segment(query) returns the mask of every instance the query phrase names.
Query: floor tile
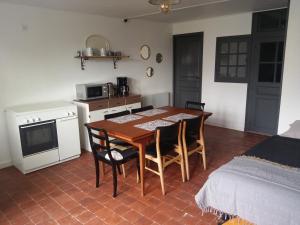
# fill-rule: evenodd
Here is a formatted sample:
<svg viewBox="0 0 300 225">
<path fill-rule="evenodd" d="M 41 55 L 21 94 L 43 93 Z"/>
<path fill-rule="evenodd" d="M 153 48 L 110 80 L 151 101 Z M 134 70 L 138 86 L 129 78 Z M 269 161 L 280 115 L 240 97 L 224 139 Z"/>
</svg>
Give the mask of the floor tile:
<svg viewBox="0 0 300 225">
<path fill-rule="evenodd" d="M 148 224 L 155 225 L 159 224 L 174 225 L 180 224 L 207 225 L 215 225 L 217 220 L 213 214 L 203 214 L 194 202 L 194 197 L 206 180 L 209 174 L 217 168 L 264 139 L 264 136 L 210 126 L 206 126 L 205 135 L 207 154 L 207 168 L 205 172 L 199 157 L 195 156 L 190 157 L 190 168 L 191 176 L 190 181 L 182 183 L 180 169 L 177 165 L 172 165 L 165 170 L 165 177 L 166 195 L 162 196 L 159 177 L 149 172 L 145 173 L 146 196 L 140 197 L 140 186 L 136 182 L 136 167 L 135 162 L 129 162 L 126 166 L 127 177 L 118 176 L 118 194 L 117 198 L 112 198 L 112 179 L 111 170 L 107 167 L 105 178 L 101 177 L 99 188 L 95 188 L 95 171 L 92 153 L 84 152 L 80 158 L 25 175 L 21 174 L 17 169 L 11 167 L 0 170 L 0 224 L 16 225 L 20 224 L 27 225 L 37 224 L 46 225 L 57 224 L 72 225 L 80 224 L 97 225 L 109 225 Z"/>
</svg>

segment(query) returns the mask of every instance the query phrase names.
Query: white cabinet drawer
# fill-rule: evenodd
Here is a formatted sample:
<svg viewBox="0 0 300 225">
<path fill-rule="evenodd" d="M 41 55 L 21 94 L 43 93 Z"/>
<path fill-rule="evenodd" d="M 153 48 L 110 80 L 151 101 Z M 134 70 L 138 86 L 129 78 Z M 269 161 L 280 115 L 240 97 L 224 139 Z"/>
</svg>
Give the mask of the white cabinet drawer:
<svg viewBox="0 0 300 225">
<path fill-rule="evenodd" d="M 125 104 L 124 106 L 120 106 L 107 109 L 109 110 L 109 114 L 117 113 L 123 111 L 127 110 L 126 109 Z"/>
<path fill-rule="evenodd" d="M 133 109 L 140 108 L 141 108 L 141 103 L 139 102 L 140 103 L 135 103 L 126 105 L 126 109 L 130 111 Z"/>
<path fill-rule="evenodd" d="M 27 173 L 37 169 L 43 168 L 55 163 L 57 163 L 59 160 L 59 156 L 58 149 L 54 149 L 45 152 L 33 155 L 27 156 L 29 157 L 24 157 L 23 162 L 23 169 L 24 173 Z"/>
<path fill-rule="evenodd" d="M 97 121 L 104 120 L 104 116 L 105 114 L 109 114 L 109 112 L 110 114 L 109 109 L 101 109 L 103 110 L 91 111 L 89 114 L 89 119 L 90 121 L 88 122 L 93 122 Z"/>
<path fill-rule="evenodd" d="M 92 111 L 89 113 L 90 117 L 90 122 L 101 121 L 99 120 L 104 120 L 104 116 L 107 114 L 111 114 L 116 113 L 123 111 L 127 110 L 126 109 L 125 105 L 123 106 L 121 106 L 110 108 L 94 111 Z"/>
</svg>

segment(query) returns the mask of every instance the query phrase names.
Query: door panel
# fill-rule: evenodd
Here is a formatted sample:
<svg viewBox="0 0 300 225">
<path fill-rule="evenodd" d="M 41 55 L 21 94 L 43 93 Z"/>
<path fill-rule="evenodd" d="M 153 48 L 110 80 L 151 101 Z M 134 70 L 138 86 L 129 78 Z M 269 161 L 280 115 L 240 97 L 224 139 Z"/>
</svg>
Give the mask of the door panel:
<svg viewBox="0 0 300 225">
<path fill-rule="evenodd" d="M 247 108 L 246 125 L 245 130 L 248 131 L 271 134 L 276 134 L 277 132 L 279 112 L 281 91 L 282 69 L 283 60 L 284 36 L 268 37 L 256 37 L 253 42 L 252 63 L 252 72 L 249 85 Z"/>
<path fill-rule="evenodd" d="M 266 97 L 262 97 L 258 96 L 256 99 L 255 104 L 255 117 L 253 127 L 259 130 L 259 132 L 265 133 L 269 133 L 270 128 L 271 129 L 276 131 L 277 127 L 276 123 L 274 123 L 274 118 L 277 118 L 278 112 L 277 114 L 278 108 L 278 98 Z"/>
<path fill-rule="evenodd" d="M 73 118 L 66 118 L 57 120 L 57 127 L 59 150 L 59 154 L 60 160 L 64 160 L 77 155 L 80 155 L 81 152 L 80 147 L 80 141 L 79 134 L 78 129 L 79 131 L 78 121 L 77 117 Z"/>
<path fill-rule="evenodd" d="M 186 101 L 194 101 L 201 102 L 202 67 L 203 41 L 203 33 L 191 33 L 193 34 L 175 35 L 173 40 L 174 42 L 174 105 L 177 107 L 184 107 Z"/>
</svg>

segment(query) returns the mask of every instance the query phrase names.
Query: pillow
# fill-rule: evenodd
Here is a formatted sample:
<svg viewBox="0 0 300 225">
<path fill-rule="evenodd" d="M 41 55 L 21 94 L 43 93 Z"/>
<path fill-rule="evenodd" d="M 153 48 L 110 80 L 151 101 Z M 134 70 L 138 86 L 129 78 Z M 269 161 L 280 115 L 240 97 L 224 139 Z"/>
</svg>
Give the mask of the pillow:
<svg viewBox="0 0 300 225">
<path fill-rule="evenodd" d="M 280 135 L 281 136 L 293 138 L 300 139 L 300 120 L 295 121 L 294 123 L 290 124 L 290 129 Z"/>
<path fill-rule="evenodd" d="M 111 150 L 111 154 L 113 159 L 117 161 L 123 160 L 123 158 L 122 154 L 115 150 Z M 107 152 L 105 155 L 105 158 L 108 160 L 110 160 L 110 158 Z"/>
</svg>

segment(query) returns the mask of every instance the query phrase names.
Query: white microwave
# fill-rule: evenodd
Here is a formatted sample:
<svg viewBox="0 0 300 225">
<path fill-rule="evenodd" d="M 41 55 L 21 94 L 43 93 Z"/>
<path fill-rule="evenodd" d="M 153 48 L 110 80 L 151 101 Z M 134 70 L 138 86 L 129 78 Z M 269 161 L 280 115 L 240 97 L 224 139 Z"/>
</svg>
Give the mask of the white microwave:
<svg viewBox="0 0 300 225">
<path fill-rule="evenodd" d="M 107 98 L 108 96 L 108 86 L 107 84 L 95 83 L 92 83 L 88 84 L 77 84 L 76 87 L 76 98 L 79 100 L 88 100 L 102 98 Z"/>
</svg>

